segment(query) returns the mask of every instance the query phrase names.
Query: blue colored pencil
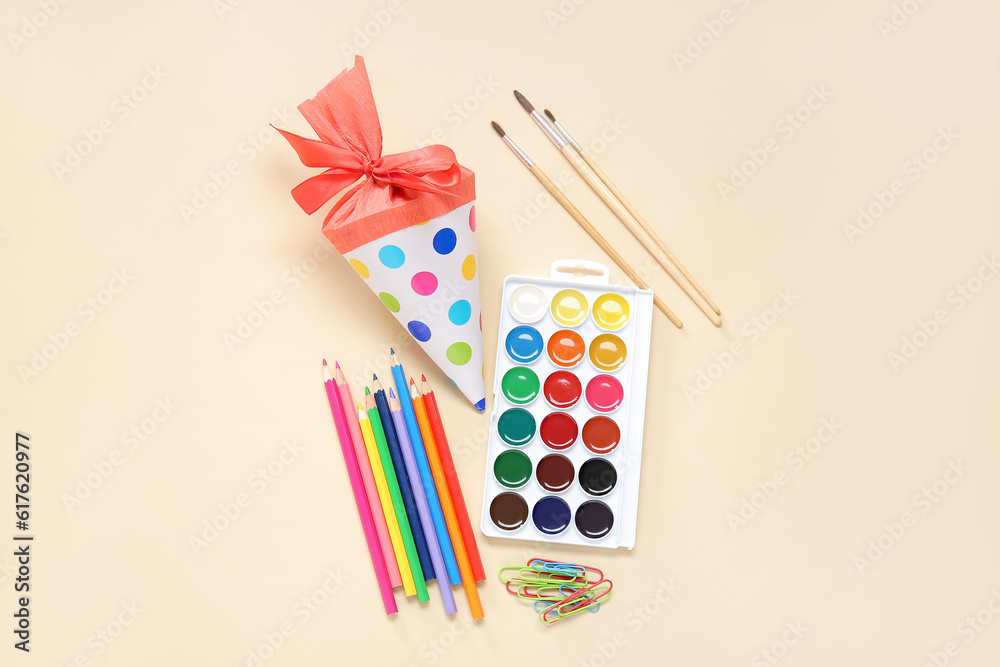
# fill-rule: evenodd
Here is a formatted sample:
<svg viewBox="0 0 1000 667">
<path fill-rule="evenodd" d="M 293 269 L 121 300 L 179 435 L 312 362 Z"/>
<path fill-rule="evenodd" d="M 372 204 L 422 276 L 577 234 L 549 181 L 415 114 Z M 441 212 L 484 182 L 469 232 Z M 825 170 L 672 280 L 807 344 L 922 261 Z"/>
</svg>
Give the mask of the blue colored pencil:
<svg viewBox="0 0 1000 667">
<path fill-rule="evenodd" d="M 439 573 L 438 586 L 447 615 L 456 613 L 457 609 L 452 589 L 448 580 L 439 538 L 436 533 L 426 496 L 422 485 L 419 481 L 419 472 L 408 435 L 400 401 L 389 387 L 389 407 L 391 416 L 409 476 L 413 482 L 413 489 L 421 522 L 427 539 L 427 544 L 435 572 Z"/>
<path fill-rule="evenodd" d="M 451 539 L 447 538 L 449 534 L 441 505 L 412 403 L 410 399 L 409 387 L 402 367 L 391 350 L 391 368 L 397 392 L 400 398 L 404 419 L 415 456 L 421 479 L 427 498 L 436 532 L 438 536 L 449 580 L 452 585 L 463 583 Z"/>
<path fill-rule="evenodd" d="M 435 573 L 422 524 L 415 501 L 412 485 L 420 483 L 415 480 L 411 481 L 400 446 L 391 415 L 386 394 L 377 376 L 373 375 L 373 394 L 387 444 L 400 488 L 404 506 L 411 529 L 421 567 L 425 580 L 429 581 L 435 578 Z"/>
</svg>

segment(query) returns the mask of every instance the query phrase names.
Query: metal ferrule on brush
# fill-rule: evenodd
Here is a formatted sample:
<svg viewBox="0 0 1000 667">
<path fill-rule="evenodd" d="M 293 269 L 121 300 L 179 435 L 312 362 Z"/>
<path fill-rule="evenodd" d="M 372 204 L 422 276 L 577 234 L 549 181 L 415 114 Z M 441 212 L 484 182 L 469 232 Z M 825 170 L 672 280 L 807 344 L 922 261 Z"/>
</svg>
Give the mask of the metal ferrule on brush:
<svg viewBox="0 0 1000 667">
<path fill-rule="evenodd" d="M 553 124 L 558 131 L 573 148 L 578 152 L 582 152 L 582 148 L 569 133 L 559 122 L 558 120 L 552 120 Z"/>
<path fill-rule="evenodd" d="M 534 166 L 535 163 L 522 151 L 510 137 L 505 134 L 502 137 L 503 140 L 510 148 L 529 169 Z"/>
<path fill-rule="evenodd" d="M 540 114 L 537 110 L 531 110 L 530 115 L 544 132 L 556 146 L 560 151 L 568 142 L 563 137 L 558 130 L 551 125 L 545 117 Z"/>
</svg>

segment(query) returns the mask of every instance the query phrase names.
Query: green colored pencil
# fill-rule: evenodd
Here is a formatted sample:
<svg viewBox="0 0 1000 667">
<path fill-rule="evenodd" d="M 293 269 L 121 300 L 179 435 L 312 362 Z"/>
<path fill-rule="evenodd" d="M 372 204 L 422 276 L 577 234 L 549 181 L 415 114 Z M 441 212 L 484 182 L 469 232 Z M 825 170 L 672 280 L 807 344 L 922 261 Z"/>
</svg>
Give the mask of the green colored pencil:
<svg viewBox="0 0 1000 667">
<path fill-rule="evenodd" d="M 385 473 L 395 514 L 398 521 L 402 538 L 417 592 L 418 601 L 429 601 L 429 595 L 417 552 L 410 525 L 406 513 L 397 477 L 395 472 L 377 407 L 370 390 L 366 387 L 365 409 L 367 410 Z"/>
</svg>

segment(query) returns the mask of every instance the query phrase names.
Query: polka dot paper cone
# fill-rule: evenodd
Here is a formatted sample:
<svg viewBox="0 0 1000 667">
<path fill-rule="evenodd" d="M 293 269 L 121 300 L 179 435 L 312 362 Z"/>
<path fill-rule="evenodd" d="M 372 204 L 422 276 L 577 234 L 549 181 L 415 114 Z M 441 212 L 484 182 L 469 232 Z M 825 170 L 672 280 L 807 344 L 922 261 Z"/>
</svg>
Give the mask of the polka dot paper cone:
<svg viewBox="0 0 1000 667">
<path fill-rule="evenodd" d="M 485 395 L 478 258 L 476 240 L 475 201 L 427 221 L 401 229 L 344 253 L 351 265 L 387 308 L 464 394 L 481 411 L 485 409 Z"/>
<path fill-rule="evenodd" d="M 438 144 L 400 153 L 383 155 L 382 133 L 364 60 L 356 55 L 354 66 L 343 70 L 320 91 L 297 107 L 319 139 L 314 139 L 278 129 L 307 167 L 324 169 L 291 189 L 294 200 L 309 215 L 335 200 L 324 219 L 323 232 L 389 310 L 480 411 L 485 409 L 481 321 L 476 239 L 474 172 L 460 165 L 452 149 Z"/>
</svg>

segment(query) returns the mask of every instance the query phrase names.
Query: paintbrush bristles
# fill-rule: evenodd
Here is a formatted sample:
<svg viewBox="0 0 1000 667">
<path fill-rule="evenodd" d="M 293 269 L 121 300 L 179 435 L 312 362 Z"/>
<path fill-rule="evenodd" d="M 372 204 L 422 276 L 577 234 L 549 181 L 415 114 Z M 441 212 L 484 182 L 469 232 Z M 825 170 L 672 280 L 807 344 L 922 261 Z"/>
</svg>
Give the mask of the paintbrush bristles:
<svg viewBox="0 0 1000 667">
<path fill-rule="evenodd" d="M 515 90 L 514 95 L 518 101 L 529 114 L 539 127 L 560 150 L 568 143 L 559 131 L 540 113 L 527 100 L 519 91 Z"/>
<path fill-rule="evenodd" d="M 526 111 L 530 113 L 534 111 L 535 109 L 527 99 L 518 91 L 514 90 L 514 95 L 518 101 Z"/>
<path fill-rule="evenodd" d="M 547 118 L 555 129 L 558 134 L 578 152 L 582 152 L 582 148 L 569 133 L 556 119 L 554 115 L 549 109 L 545 109 L 544 112 Z"/>
<path fill-rule="evenodd" d="M 506 134 L 502 127 L 495 121 L 491 121 L 492 126 L 499 136 L 504 137 Z"/>
</svg>

